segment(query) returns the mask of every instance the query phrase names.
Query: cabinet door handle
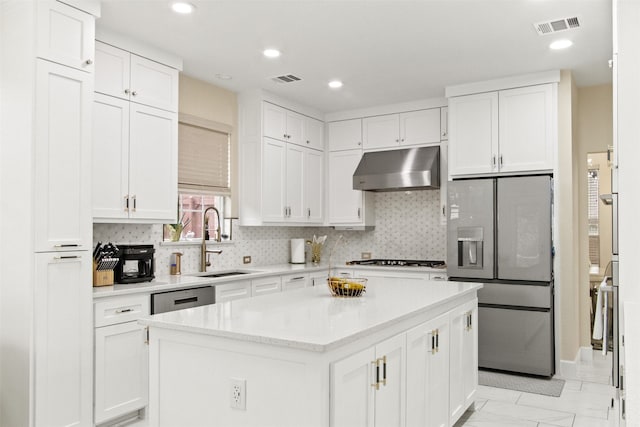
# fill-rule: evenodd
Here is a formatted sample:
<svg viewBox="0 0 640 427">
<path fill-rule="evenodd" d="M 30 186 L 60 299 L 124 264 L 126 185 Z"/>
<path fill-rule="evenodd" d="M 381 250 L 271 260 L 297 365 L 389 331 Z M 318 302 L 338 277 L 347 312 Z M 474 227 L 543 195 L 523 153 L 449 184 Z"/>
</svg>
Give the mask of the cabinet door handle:
<svg viewBox="0 0 640 427">
<path fill-rule="evenodd" d="M 496 166 L 496 157 L 494 154 L 492 157 L 492 168 L 495 168 Z"/>
<path fill-rule="evenodd" d="M 357 211 L 357 216 L 359 220 L 361 217 L 361 208 L 358 208 Z"/>
<path fill-rule="evenodd" d="M 440 330 L 436 329 L 435 334 L 436 339 L 435 342 L 436 352 L 439 352 L 439 331 Z"/>
<path fill-rule="evenodd" d="M 117 314 L 119 314 L 131 312 L 134 310 L 131 308 L 127 308 L 125 309 L 118 309 L 114 312 Z"/>
<path fill-rule="evenodd" d="M 395 142 L 398 143 L 401 141 L 398 139 L 396 139 Z"/>
<path fill-rule="evenodd" d="M 137 204 L 137 197 L 138 196 L 134 195 L 132 197 L 133 202 L 133 206 L 132 211 L 135 212 L 136 212 Z"/>
<path fill-rule="evenodd" d="M 131 94 L 133 96 L 137 96 L 137 91 L 132 91 Z"/>
<path fill-rule="evenodd" d="M 436 353 L 435 329 L 430 332 L 431 338 L 431 353 L 434 354 Z"/>
<path fill-rule="evenodd" d="M 93 64 L 93 60 L 91 59 L 87 59 L 85 62 L 86 65 L 91 65 Z"/>
<path fill-rule="evenodd" d="M 382 375 L 382 381 L 381 381 L 383 386 L 386 386 L 387 376 L 387 360 L 386 355 L 381 358 L 383 364 Z"/>
<path fill-rule="evenodd" d="M 125 94 L 129 95 L 130 94 L 130 90 L 129 89 L 125 89 L 124 92 Z"/>
<path fill-rule="evenodd" d="M 310 141 L 308 140 L 305 142 L 308 144 L 310 144 Z"/>
<path fill-rule="evenodd" d="M 401 138 L 400 142 L 404 142 L 406 140 L 403 138 Z"/>
<path fill-rule="evenodd" d="M 145 337 L 144 343 L 148 345 L 149 343 L 149 327 L 145 327 L 145 329 L 143 330 Z"/>
<path fill-rule="evenodd" d="M 502 168 L 503 164 L 503 157 L 501 154 L 499 157 L 499 164 Z"/>
<path fill-rule="evenodd" d="M 125 195 L 124 198 L 125 202 L 125 206 L 124 211 L 127 212 L 129 211 L 129 195 Z"/>
<path fill-rule="evenodd" d="M 358 144 L 356 145 L 361 146 L 362 144 L 362 142 L 360 141 L 356 143 Z"/>
<path fill-rule="evenodd" d="M 312 217 L 311 216 L 311 210 L 312 209 L 308 208 L 308 218 Z"/>
<path fill-rule="evenodd" d="M 372 368 L 375 373 L 375 382 L 370 385 L 375 388 L 377 390 L 379 390 L 380 385 L 379 384 L 379 371 L 378 360 L 371 362 Z"/>
</svg>

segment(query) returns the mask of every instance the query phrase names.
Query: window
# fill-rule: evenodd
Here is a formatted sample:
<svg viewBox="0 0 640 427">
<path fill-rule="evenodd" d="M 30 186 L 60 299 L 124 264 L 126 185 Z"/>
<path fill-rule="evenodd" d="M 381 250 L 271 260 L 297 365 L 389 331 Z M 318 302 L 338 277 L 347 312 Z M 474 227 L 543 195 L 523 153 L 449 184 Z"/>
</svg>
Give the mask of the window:
<svg viewBox="0 0 640 427">
<path fill-rule="evenodd" d="M 177 205 L 179 223 L 164 226 L 164 240 L 202 240 L 203 222 L 205 223 L 205 237 L 213 240 L 217 238 L 216 231 L 220 225 L 222 240 L 230 239 L 231 229 L 230 219 L 226 213 L 230 211 L 231 196 L 230 180 L 231 170 L 230 147 L 230 126 L 187 115 L 181 114 L 178 127 L 179 131 L 178 182 L 179 193 Z M 211 207 L 219 211 L 219 221 L 214 209 L 210 210 L 204 218 L 204 212 Z"/>
</svg>

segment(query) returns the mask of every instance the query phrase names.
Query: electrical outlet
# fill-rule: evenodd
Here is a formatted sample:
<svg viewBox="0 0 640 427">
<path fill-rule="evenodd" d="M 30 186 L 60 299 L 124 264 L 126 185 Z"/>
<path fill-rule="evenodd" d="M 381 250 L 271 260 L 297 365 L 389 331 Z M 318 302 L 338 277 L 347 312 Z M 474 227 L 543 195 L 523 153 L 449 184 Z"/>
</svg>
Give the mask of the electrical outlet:
<svg viewBox="0 0 640 427">
<path fill-rule="evenodd" d="M 243 263 L 246 264 L 250 264 L 251 262 L 251 256 L 244 256 L 243 259 Z"/>
<path fill-rule="evenodd" d="M 242 410 L 246 410 L 246 380 L 244 379 L 230 378 L 230 407 L 236 409 Z"/>
<path fill-rule="evenodd" d="M 371 252 L 362 252 L 361 255 L 361 259 L 363 260 L 367 260 L 371 259 Z"/>
</svg>

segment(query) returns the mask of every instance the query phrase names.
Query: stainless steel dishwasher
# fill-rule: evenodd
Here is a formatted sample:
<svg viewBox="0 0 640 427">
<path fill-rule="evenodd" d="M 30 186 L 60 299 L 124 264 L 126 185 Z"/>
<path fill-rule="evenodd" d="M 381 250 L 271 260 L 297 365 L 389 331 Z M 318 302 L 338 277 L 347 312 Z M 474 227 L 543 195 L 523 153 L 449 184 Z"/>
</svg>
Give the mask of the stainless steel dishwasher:
<svg viewBox="0 0 640 427">
<path fill-rule="evenodd" d="M 190 288 L 151 294 L 151 314 L 155 314 L 173 311 L 200 306 L 207 305 L 215 303 L 215 287 L 209 286 L 205 287 Z"/>
</svg>

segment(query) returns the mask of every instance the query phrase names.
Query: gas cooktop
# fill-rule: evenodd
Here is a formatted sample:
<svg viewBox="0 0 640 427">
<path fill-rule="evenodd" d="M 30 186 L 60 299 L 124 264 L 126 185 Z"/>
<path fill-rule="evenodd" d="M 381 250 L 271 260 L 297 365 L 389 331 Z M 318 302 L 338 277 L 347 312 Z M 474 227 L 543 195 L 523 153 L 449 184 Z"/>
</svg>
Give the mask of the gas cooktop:
<svg viewBox="0 0 640 427">
<path fill-rule="evenodd" d="M 446 266 L 445 262 L 440 260 L 418 260 L 396 259 L 369 259 L 367 260 L 358 260 L 348 261 L 346 265 L 361 265 L 384 266 L 413 267 L 413 266 L 418 267 L 445 268 Z"/>
</svg>

